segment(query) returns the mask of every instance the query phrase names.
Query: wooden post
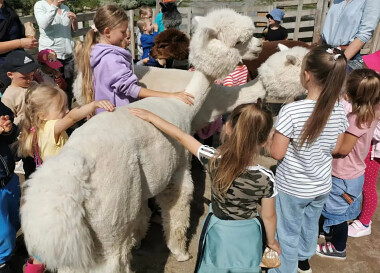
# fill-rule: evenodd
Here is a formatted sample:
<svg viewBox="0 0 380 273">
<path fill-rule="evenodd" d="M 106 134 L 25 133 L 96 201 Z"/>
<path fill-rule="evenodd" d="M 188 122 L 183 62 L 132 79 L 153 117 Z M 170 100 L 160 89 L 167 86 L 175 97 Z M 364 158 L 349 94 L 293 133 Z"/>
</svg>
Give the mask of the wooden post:
<svg viewBox="0 0 380 273">
<path fill-rule="evenodd" d="M 302 14 L 303 4 L 303 0 L 298 0 L 298 5 L 297 9 L 296 22 L 295 26 L 293 39 L 296 40 L 298 40 L 300 26 Z"/>
<path fill-rule="evenodd" d="M 372 39 L 372 43 L 370 48 L 370 52 L 368 53 L 373 53 L 378 50 L 380 50 L 380 23 L 379 23 L 376 30 L 373 35 Z"/>
<path fill-rule="evenodd" d="M 162 1 L 160 0 L 156 0 L 156 9 L 155 7 L 156 16 L 160 11 L 160 4 L 158 4 Z"/>
<path fill-rule="evenodd" d="M 134 20 L 134 10 L 128 10 L 129 23 L 129 27 L 131 34 L 131 43 L 129 47 L 131 51 L 132 57 L 134 60 L 136 57 L 136 45 L 135 41 Z"/>
<path fill-rule="evenodd" d="M 316 8 L 316 15 L 314 23 L 314 30 L 312 43 L 316 43 L 319 41 L 323 24 L 322 20 L 323 16 L 323 9 L 325 0 L 318 0 Z"/>
</svg>

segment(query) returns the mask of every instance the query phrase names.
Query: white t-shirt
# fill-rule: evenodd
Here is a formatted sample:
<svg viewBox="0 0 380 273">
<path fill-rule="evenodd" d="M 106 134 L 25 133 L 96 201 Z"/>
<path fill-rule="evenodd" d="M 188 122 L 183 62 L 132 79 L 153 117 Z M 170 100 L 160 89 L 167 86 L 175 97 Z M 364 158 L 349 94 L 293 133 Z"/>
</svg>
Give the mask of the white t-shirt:
<svg viewBox="0 0 380 273">
<path fill-rule="evenodd" d="M 345 132 L 348 126 L 348 122 L 342 104 L 335 103 L 333 110 L 320 136 L 310 145 L 305 144 L 299 149 L 298 144 L 305 123 L 313 111 L 317 101 L 309 100 L 301 100 L 285 105 L 281 110 L 279 114 L 274 128 L 283 135 L 291 139 L 287 149 L 285 157 L 278 162 L 275 178 L 278 190 L 299 198 L 313 198 L 330 192 L 332 181 L 331 175 L 332 165 L 332 152 L 335 148 L 337 139 L 340 134 Z"/>
</svg>

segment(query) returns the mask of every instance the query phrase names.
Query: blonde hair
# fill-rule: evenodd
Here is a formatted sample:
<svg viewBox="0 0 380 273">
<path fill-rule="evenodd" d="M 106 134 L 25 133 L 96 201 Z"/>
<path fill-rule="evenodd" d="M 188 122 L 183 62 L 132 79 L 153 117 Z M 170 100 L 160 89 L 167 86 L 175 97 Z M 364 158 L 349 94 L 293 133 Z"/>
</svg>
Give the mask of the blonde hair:
<svg viewBox="0 0 380 273">
<path fill-rule="evenodd" d="M 144 18 L 140 19 L 137 21 L 137 25 L 141 33 L 145 32 L 144 31 L 143 29 L 146 25 L 147 27 L 147 24 L 151 22 L 151 19 L 147 18 Z"/>
<path fill-rule="evenodd" d="M 42 127 L 44 126 L 45 120 L 43 119 L 46 115 L 48 110 L 51 109 L 52 102 L 56 99 L 58 99 L 57 103 L 58 109 L 62 109 L 67 103 L 67 96 L 65 92 L 57 86 L 49 84 L 43 83 L 37 87 L 33 90 L 28 91 L 25 98 L 25 104 L 26 106 L 25 115 L 21 124 L 21 134 L 18 141 L 18 155 L 22 157 L 31 156 L 33 157 L 34 153 L 33 141 L 35 136 Z"/>
<path fill-rule="evenodd" d="M 142 6 L 141 6 L 139 10 L 139 15 L 141 19 L 142 17 L 140 16 L 146 16 L 150 14 L 153 15 L 153 11 L 151 7 L 144 5 Z"/>
<path fill-rule="evenodd" d="M 351 114 L 356 114 L 356 126 L 360 128 L 363 125 L 370 127 L 372 122 L 376 117 L 376 107 L 380 101 L 380 76 L 374 71 L 370 69 L 358 69 L 352 71 L 348 76 L 346 82 L 346 92 L 349 98 L 352 105 L 352 110 Z"/>
<path fill-rule="evenodd" d="M 337 100 L 338 100 L 346 74 L 346 69 L 347 61 L 342 51 L 334 48 L 331 52 L 327 46 L 319 46 L 310 50 L 310 52 L 304 57 L 301 72 L 301 82 L 304 83 L 304 72 L 307 71 L 312 74 L 313 78 L 321 89 L 321 93 L 316 103 L 316 105 L 312 113 L 306 122 L 300 138 L 299 147 L 302 147 L 303 143 L 311 144 L 318 138 L 325 126 Z"/>
<path fill-rule="evenodd" d="M 231 129 L 230 134 L 226 135 L 223 143 L 218 149 L 218 158 L 213 158 L 210 165 L 212 166 L 211 174 L 214 190 L 222 196 L 225 195 L 236 177 L 237 177 L 246 171 L 247 167 L 255 161 L 267 139 L 273 126 L 273 120 L 271 112 L 257 103 L 245 104 L 237 106 L 232 112 L 228 121 L 228 125 Z"/>
<path fill-rule="evenodd" d="M 99 42 L 100 36 L 104 31 L 106 27 L 112 29 L 118 26 L 123 23 L 128 22 L 128 18 L 125 12 L 122 8 L 115 5 L 106 5 L 99 8 L 96 12 L 93 19 L 96 30 L 90 29 L 86 34 L 81 63 L 83 76 L 82 83 L 82 95 L 84 103 L 85 104 L 92 102 L 94 99 L 93 76 L 90 64 L 90 56 L 92 48 L 95 44 Z"/>
</svg>

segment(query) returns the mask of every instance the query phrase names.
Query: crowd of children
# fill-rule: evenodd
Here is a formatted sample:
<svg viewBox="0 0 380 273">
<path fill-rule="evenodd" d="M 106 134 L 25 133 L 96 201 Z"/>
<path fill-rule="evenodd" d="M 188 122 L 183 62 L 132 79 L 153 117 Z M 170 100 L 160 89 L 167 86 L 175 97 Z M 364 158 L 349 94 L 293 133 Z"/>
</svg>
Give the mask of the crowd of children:
<svg viewBox="0 0 380 273">
<path fill-rule="evenodd" d="M 357 69 L 346 75 L 347 60 L 342 51 L 324 46 L 312 48 L 304 58 L 300 77 L 303 87 L 308 91 L 305 99 L 285 105 L 281 110 L 273 129 L 273 116 L 260 102 L 241 105 L 234 109 L 223 127 L 223 142 L 217 149 L 204 145 L 178 128 L 150 112 L 140 109 L 130 109 L 131 113 L 151 123 L 168 135 L 176 139 L 198 158 L 210 175 L 212 182 L 210 212 L 204 224 L 196 272 L 221 272 L 221 267 L 240 272 L 259 272 L 262 253 L 262 241 L 281 258 L 281 266 L 268 272 L 311 273 L 309 259 L 316 253 L 321 257 L 345 259 L 347 236 L 358 237 L 371 234 L 371 219 L 377 205 L 376 184 L 380 163 L 378 148 L 380 129 L 380 76 L 372 69 Z M 86 35 L 82 58 L 83 79 L 82 88 L 85 105 L 70 110 L 65 79 L 57 69 L 63 66 L 53 49 L 40 50 L 37 62 L 25 51 L 15 51 L 7 55 L 4 66 L 12 84 L 5 90 L 0 103 L 0 154 L 3 164 L 0 170 L 0 272 L 13 272 L 8 263 L 15 246 L 16 233 L 20 226 L 18 214 L 20 194 L 18 177 L 13 173 L 16 156 L 8 146 L 16 142 L 17 156 L 24 159 L 33 158 L 33 165 L 38 168 L 47 157 L 56 155 L 68 139 L 67 129 L 79 121 L 105 111 L 113 112 L 115 108 L 146 97 L 175 98 L 191 105 L 194 97 L 184 91 L 175 93 L 151 90 L 138 85 L 138 80 L 133 71 L 133 58 L 126 48 L 130 43 L 131 32 L 128 27 L 128 19 L 123 9 L 114 5 L 105 5 L 98 9 L 94 18 L 94 24 Z M 152 9 L 143 6 L 138 23 L 142 50 L 141 60 L 145 65 L 158 66 L 158 62 L 148 55 L 159 27 L 152 23 Z M 276 9 L 267 15 L 270 23 L 266 36 L 267 40 L 288 38 L 280 24 L 284 13 Z M 222 82 L 226 86 L 235 86 L 247 83 L 248 68 L 241 64 Z M 258 164 L 258 156 L 265 147 L 278 162 L 276 174 Z M 28 259 L 25 269 L 26 273 L 42 273 L 45 269 L 37 257 Z M 331 233 L 332 241 L 317 246 L 319 226 L 327 233 Z M 211 265 L 205 260 L 211 255 L 217 257 Z M 356 220 L 350 225 L 346 223 L 350 220 Z M 259 204 L 261 208 L 260 218 L 258 211 Z M 363 208 L 360 214 L 362 196 Z"/>
</svg>

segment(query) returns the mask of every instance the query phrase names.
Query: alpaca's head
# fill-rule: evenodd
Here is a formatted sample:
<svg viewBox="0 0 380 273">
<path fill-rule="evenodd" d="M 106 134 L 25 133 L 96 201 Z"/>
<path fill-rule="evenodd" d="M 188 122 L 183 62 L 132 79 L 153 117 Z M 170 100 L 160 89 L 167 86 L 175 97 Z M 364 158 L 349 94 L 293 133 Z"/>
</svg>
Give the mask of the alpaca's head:
<svg viewBox="0 0 380 273">
<path fill-rule="evenodd" d="M 234 70 L 238 63 L 245 59 L 255 59 L 261 51 L 261 41 L 253 36 L 255 27 L 251 18 L 241 15 L 230 9 L 214 10 L 205 17 L 196 18 L 197 23 L 195 31 L 190 42 L 190 49 L 189 60 L 192 65 L 198 70 L 210 77 L 216 79 L 225 77 Z"/>
<path fill-rule="evenodd" d="M 281 51 L 271 55 L 258 69 L 258 76 L 262 83 L 266 91 L 268 97 L 277 99 L 292 98 L 302 94 L 306 91 L 302 86 L 300 80 L 301 67 L 304 56 L 308 53 L 309 49 L 302 47 L 294 47 L 290 49 L 282 45 L 278 45 Z"/>
<path fill-rule="evenodd" d="M 156 36 L 154 40 L 154 45 L 150 53 L 151 56 L 155 59 L 170 59 L 183 60 L 188 59 L 189 51 L 189 45 L 190 41 L 186 34 L 179 30 L 174 28 L 169 29 L 165 30 Z"/>
</svg>

